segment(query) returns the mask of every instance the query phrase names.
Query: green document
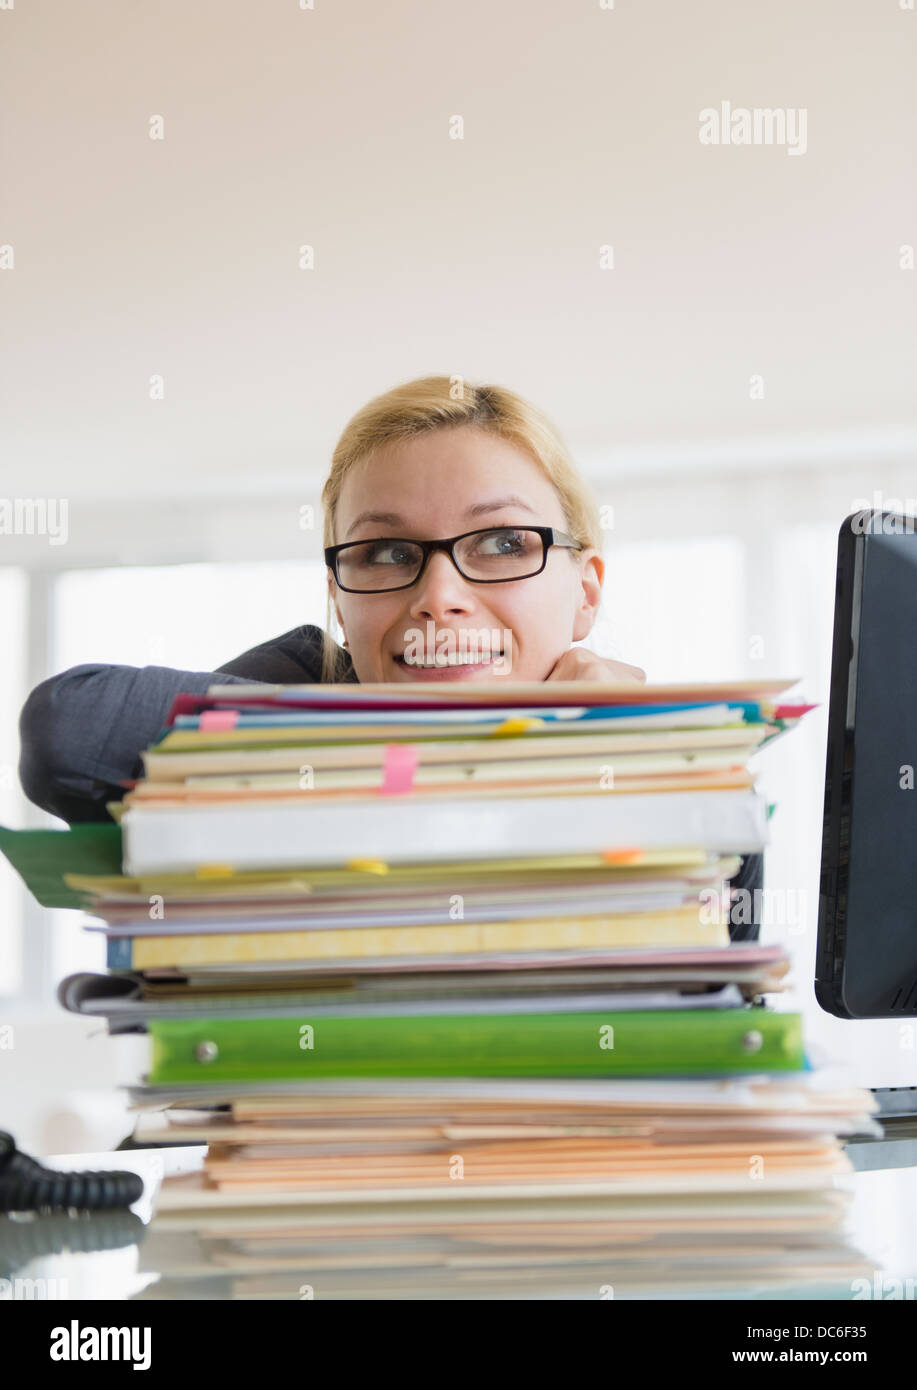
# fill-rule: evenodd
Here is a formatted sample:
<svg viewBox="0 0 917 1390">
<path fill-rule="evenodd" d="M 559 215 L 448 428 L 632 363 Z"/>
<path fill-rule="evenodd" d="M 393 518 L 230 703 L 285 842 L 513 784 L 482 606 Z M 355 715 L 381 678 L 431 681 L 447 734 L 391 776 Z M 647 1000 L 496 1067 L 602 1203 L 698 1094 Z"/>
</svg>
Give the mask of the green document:
<svg viewBox="0 0 917 1390">
<path fill-rule="evenodd" d="M 120 874 L 122 861 L 121 829 L 116 823 L 90 823 L 71 826 L 68 830 L 44 829 L 14 830 L 0 825 L 0 849 L 17 871 L 40 905 L 51 908 L 85 908 L 86 899 L 65 884 L 63 874 L 68 873 L 95 874 Z"/>
<path fill-rule="evenodd" d="M 153 1041 L 152 1085 L 259 1080 L 267 1081 L 364 1077 L 594 1077 L 727 1074 L 797 1071 L 805 1068 L 800 1015 L 755 1008 L 639 1011 L 631 1012 L 388 1017 L 321 1017 L 310 1023 L 307 1009 L 300 1018 L 161 1020 L 148 1024 Z"/>
</svg>

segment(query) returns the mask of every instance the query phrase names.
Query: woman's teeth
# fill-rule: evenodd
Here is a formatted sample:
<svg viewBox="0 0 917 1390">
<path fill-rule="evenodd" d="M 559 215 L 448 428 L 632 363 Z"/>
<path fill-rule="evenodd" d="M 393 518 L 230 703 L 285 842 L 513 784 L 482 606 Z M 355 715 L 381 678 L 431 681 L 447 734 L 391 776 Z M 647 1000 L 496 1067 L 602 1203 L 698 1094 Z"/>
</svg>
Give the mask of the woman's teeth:
<svg viewBox="0 0 917 1390">
<path fill-rule="evenodd" d="M 419 659 L 406 653 L 402 654 L 398 659 L 406 665 L 423 669 L 432 669 L 438 667 L 450 667 L 479 664 L 487 664 L 503 654 L 499 653 L 485 653 L 469 655 L 447 654 L 431 659 Z"/>
</svg>

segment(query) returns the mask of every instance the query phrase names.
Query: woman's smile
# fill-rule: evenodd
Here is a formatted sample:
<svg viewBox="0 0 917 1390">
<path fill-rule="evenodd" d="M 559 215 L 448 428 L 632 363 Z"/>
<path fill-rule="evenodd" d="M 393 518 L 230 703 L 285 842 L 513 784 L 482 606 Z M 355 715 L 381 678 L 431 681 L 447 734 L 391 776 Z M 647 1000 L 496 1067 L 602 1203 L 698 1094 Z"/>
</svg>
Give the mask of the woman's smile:
<svg viewBox="0 0 917 1390">
<path fill-rule="evenodd" d="M 459 651 L 451 652 L 432 652 L 419 654 L 410 650 L 394 655 L 395 666 L 407 679 L 424 681 L 473 679 L 477 676 L 494 674 L 495 668 L 503 667 L 504 655 L 502 650 L 486 651 L 462 650 L 462 634 L 457 634 Z"/>
</svg>

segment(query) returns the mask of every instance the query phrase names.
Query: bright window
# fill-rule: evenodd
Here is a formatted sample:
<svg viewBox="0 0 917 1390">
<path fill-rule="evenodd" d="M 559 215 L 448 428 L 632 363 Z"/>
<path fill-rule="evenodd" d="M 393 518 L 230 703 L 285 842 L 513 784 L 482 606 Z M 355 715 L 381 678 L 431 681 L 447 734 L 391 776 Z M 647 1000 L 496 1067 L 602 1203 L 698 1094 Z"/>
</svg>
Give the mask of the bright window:
<svg viewBox="0 0 917 1390">
<path fill-rule="evenodd" d="M 636 543 L 611 543 L 605 550 L 606 567 L 602 606 L 593 632 L 583 645 L 645 669 L 649 683 L 695 680 L 712 681 L 734 678 L 744 670 L 745 595 L 743 543 L 738 537 L 698 537 L 691 539 L 655 540 Z"/>
<path fill-rule="evenodd" d="M 181 670 L 212 671 L 249 649 L 303 624 L 325 625 L 326 566 L 321 561 L 280 563 L 198 564 L 75 571 L 63 574 L 56 585 L 54 670 L 90 662 L 166 666 Z"/>
</svg>

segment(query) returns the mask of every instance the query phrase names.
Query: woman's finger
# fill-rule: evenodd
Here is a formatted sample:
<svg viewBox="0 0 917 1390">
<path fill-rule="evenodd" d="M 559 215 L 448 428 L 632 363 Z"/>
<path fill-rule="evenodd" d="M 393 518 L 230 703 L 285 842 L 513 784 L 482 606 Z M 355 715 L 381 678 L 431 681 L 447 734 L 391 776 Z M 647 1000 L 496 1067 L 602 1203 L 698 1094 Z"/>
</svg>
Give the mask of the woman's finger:
<svg viewBox="0 0 917 1390">
<path fill-rule="evenodd" d="M 600 657 L 586 648 L 571 648 L 558 659 L 548 676 L 547 680 L 586 680 L 646 682 L 646 673 L 640 668 L 630 664 Z"/>
</svg>

